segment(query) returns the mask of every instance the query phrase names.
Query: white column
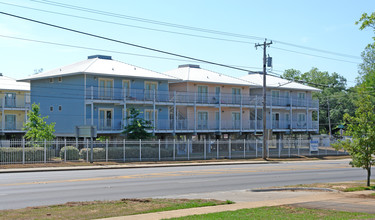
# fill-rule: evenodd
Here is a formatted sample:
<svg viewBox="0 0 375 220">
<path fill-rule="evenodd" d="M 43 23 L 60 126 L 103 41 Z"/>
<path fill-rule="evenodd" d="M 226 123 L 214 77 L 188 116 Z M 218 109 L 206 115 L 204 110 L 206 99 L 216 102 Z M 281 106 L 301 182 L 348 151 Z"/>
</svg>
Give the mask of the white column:
<svg viewBox="0 0 375 220">
<path fill-rule="evenodd" d="M 176 128 L 177 118 L 176 103 L 176 91 L 174 91 L 174 120 L 173 124 L 174 128 L 173 126 L 174 134 L 176 134 Z"/>
</svg>

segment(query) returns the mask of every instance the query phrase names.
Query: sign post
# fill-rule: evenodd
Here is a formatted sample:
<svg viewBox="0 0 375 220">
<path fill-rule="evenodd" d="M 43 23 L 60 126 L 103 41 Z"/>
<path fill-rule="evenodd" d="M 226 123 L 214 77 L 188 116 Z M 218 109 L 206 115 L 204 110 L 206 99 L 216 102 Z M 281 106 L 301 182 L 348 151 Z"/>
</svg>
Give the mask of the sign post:
<svg viewBox="0 0 375 220">
<path fill-rule="evenodd" d="M 93 138 L 96 137 L 97 137 L 97 130 L 96 126 L 85 125 L 83 126 L 76 126 L 76 136 L 77 138 L 82 137 L 90 138 L 91 151 L 90 158 L 90 163 L 93 163 Z"/>
<path fill-rule="evenodd" d="M 310 152 L 318 152 L 319 139 L 316 139 L 314 138 L 310 140 Z"/>
</svg>

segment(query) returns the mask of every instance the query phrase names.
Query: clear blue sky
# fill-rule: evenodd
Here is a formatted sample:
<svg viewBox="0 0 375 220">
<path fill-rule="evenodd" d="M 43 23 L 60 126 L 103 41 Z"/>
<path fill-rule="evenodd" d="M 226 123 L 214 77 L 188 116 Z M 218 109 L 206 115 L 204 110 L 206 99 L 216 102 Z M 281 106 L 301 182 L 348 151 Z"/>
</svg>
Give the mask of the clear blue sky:
<svg viewBox="0 0 375 220">
<path fill-rule="evenodd" d="M 372 30 L 360 31 L 355 23 L 364 12 L 370 13 L 375 11 L 375 0 L 354 1 L 350 0 L 332 1 L 290 1 L 286 0 L 254 1 L 191 0 L 187 1 L 165 0 L 161 1 L 145 0 L 130 1 L 120 0 L 97 1 L 87 0 L 74 1 L 70 0 L 60 1 L 66 4 L 118 14 L 188 26 L 258 37 L 259 39 L 248 39 L 207 33 L 165 26 L 81 11 L 49 5 L 57 0 L 45 1 L 15 0 L 0 0 L 0 11 L 17 15 L 132 43 L 193 57 L 230 65 L 242 66 L 246 69 L 258 71 L 262 68 L 262 50 L 254 48 L 254 43 L 262 43 L 265 38 L 275 41 L 267 51 L 273 58 L 273 71 L 280 74 L 286 69 L 292 68 L 307 72 L 314 66 L 323 71 L 336 72 L 348 79 L 348 86 L 353 85 L 358 73 L 358 64 L 361 63 L 360 55 L 366 45 L 372 41 Z M 96 49 L 170 58 L 174 57 L 69 32 L 18 19 L 0 14 L 0 72 L 7 76 L 19 79 L 33 74 L 35 69 L 42 68 L 46 71 L 86 59 L 88 55 L 99 54 L 110 55 L 116 60 L 161 72 L 176 68 L 179 64 L 196 63 L 192 61 L 179 61 L 99 51 Z M 6 38 L 4 36 L 16 37 L 93 48 L 91 50 L 38 43 Z M 240 76 L 246 73 L 202 63 L 200 67 L 234 76 Z M 154 31 L 131 27 L 129 25 L 214 38 L 230 39 L 226 41 Z M 341 56 L 294 47 L 279 42 L 284 42 L 331 52 L 349 55 L 354 57 Z M 61 13 L 123 24 L 118 25 L 60 15 L 56 13 Z M 8 5 L 9 4 L 56 12 L 49 13 Z M 306 54 L 332 58 L 328 59 L 306 55 Z M 331 59 L 345 60 L 349 62 L 338 61 Z M 246 41 L 247 43 L 233 41 Z"/>
</svg>

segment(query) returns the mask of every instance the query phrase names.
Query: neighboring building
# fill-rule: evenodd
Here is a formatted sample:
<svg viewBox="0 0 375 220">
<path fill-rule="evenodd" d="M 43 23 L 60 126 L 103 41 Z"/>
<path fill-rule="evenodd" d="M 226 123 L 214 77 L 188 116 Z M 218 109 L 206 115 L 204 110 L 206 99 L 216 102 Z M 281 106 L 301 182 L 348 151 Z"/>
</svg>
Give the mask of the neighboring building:
<svg viewBox="0 0 375 220">
<path fill-rule="evenodd" d="M 203 69 L 196 65 L 180 65 L 179 68 L 166 72 L 166 74 L 181 78 L 184 82 L 174 82 L 170 83 L 169 91 L 176 95 L 177 123 L 175 131 L 189 135 L 196 134 L 203 136 L 214 138 L 219 138 L 233 136 L 245 135 L 250 136 L 254 134 L 263 132 L 262 111 L 263 96 L 262 95 L 262 75 L 257 74 L 253 74 L 242 77 L 240 79 Z M 273 133 L 280 134 L 295 132 L 313 133 L 318 132 L 318 123 L 319 119 L 318 106 L 318 100 L 312 100 L 311 93 L 321 91 L 318 89 L 272 76 L 267 75 L 267 128 L 272 130 Z"/>
<path fill-rule="evenodd" d="M 267 128 L 277 133 L 303 132 L 308 133 L 319 133 L 319 100 L 312 98 L 312 92 L 319 92 L 322 90 L 270 75 L 266 75 L 267 113 L 267 122 L 268 120 Z M 259 85 L 263 85 L 263 74 L 255 74 L 246 75 L 240 78 L 245 80 L 250 81 Z M 258 102 L 262 105 L 263 95 L 263 87 L 259 88 L 254 88 L 250 90 L 250 96 L 262 100 Z M 250 116 L 251 120 L 257 118 L 261 119 L 261 114 L 258 113 L 262 111 L 261 106 L 252 110 Z"/>
<path fill-rule="evenodd" d="M 0 129 L 1 135 L 7 139 L 18 138 L 22 137 L 26 133 L 22 130 L 23 124 L 27 119 L 27 113 L 30 108 L 30 87 L 29 83 L 18 82 L 14 79 L 4 76 L 0 72 Z"/>
<path fill-rule="evenodd" d="M 169 121 L 169 107 L 171 104 L 168 88 L 169 81 L 176 81 L 177 79 L 167 75 L 120 62 L 113 60 L 110 56 L 94 55 L 83 61 L 53 70 L 47 72 L 36 74 L 21 81 L 29 81 L 31 86 L 31 102 L 40 103 L 41 114 L 45 116 L 49 115 L 48 122 L 56 122 L 55 129 L 55 136 L 71 137 L 75 136 L 75 127 L 82 125 L 95 125 L 99 135 L 119 136 L 126 124 L 126 119 L 130 107 L 138 108 L 142 113 L 141 116 L 150 121 L 154 133 L 161 132 L 165 134 L 170 126 Z"/>
</svg>

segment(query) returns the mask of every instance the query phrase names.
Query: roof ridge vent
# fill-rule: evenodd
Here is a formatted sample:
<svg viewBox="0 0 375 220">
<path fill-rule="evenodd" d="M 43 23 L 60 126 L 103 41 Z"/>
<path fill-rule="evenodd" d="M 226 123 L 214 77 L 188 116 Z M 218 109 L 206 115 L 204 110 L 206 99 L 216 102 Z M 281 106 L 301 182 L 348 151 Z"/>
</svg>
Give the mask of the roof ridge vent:
<svg viewBox="0 0 375 220">
<path fill-rule="evenodd" d="M 182 64 L 184 65 L 179 65 L 178 68 L 183 68 L 187 67 L 192 68 L 198 68 L 199 70 L 200 66 L 199 65 L 191 64 Z"/>
<path fill-rule="evenodd" d="M 112 60 L 112 57 L 111 56 L 101 55 L 92 55 L 87 57 L 89 58 L 87 59 L 94 59 L 95 58 L 108 60 Z"/>
</svg>

